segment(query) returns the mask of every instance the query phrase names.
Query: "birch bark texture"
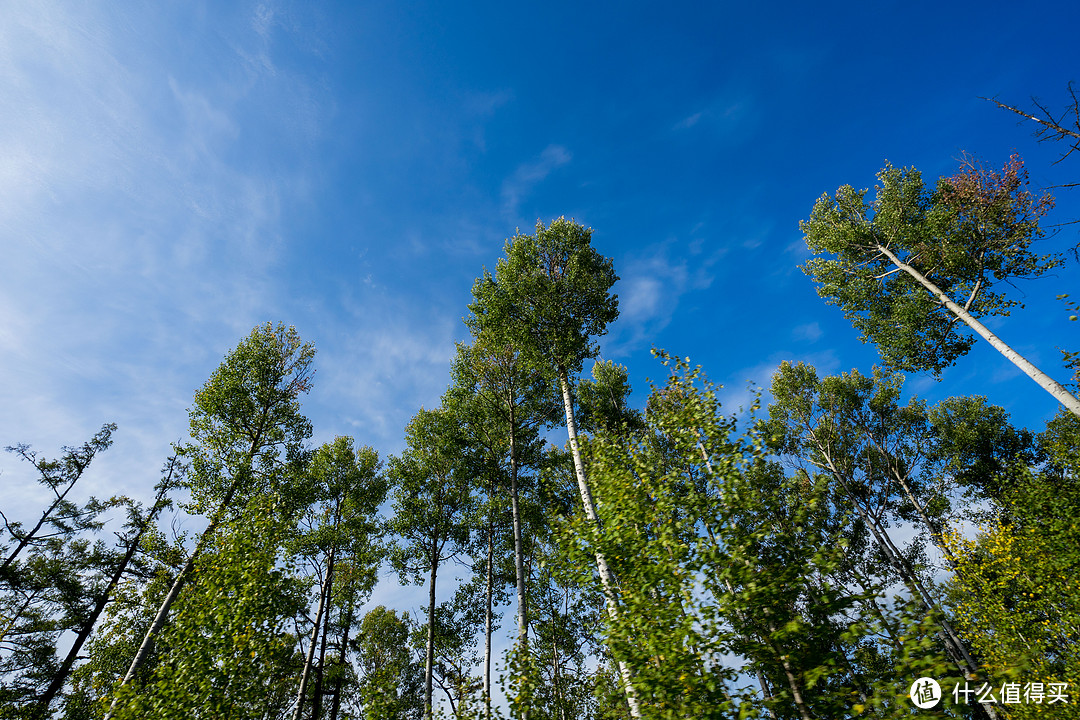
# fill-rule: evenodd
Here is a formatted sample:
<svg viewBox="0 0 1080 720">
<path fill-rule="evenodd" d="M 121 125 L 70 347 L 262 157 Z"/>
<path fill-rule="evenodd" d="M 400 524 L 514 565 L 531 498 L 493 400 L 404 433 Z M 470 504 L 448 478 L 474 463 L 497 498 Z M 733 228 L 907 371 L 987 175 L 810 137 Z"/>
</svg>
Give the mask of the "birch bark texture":
<svg viewBox="0 0 1080 720">
<path fill-rule="evenodd" d="M 975 339 L 960 323 L 984 339 L 1074 414 L 1080 416 L 1080 401 L 989 330 L 980 318 L 1007 315 L 1022 304 L 996 289 L 1000 284 L 1040 276 L 1063 263 L 1059 255 L 1034 253 L 1030 246 L 1045 235 L 1038 222 L 1054 206 L 1051 196 L 1031 193 L 1022 160 L 1014 155 L 999 173 L 966 156 L 957 175 L 940 178 L 932 191 L 926 188 L 917 169 L 886 166 L 877 176 L 876 197 L 869 202 L 866 190 L 856 191 L 851 185 L 840 187 L 835 196 L 822 195 L 801 228 L 808 246 L 816 255 L 801 268 L 817 282 L 819 295 L 840 308 L 866 341 L 875 342 L 886 366 L 898 371 L 928 371 L 937 375 L 969 351 Z"/>
</svg>

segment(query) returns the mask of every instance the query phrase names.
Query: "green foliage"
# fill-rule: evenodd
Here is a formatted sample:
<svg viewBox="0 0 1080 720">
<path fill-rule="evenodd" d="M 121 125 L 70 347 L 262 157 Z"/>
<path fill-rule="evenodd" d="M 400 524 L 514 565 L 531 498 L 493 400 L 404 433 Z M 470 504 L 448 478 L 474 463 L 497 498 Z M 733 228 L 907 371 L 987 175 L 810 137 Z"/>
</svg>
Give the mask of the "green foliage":
<svg viewBox="0 0 1080 720">
<path fill-rule="evenodd" d="M 342 600 L 352 602 L 371 591 L 377 581 L 377 572 L 384 550 L 379 541 L 383 528 L 377 517 L 377 509 L 386 499 L 389 483 L 381 473 L 381 462 L 376 451 L 367 445 L 355 449 L 353 438 L 340 436 L 314 450 L 307 470 L 309 499 L 305 520 L 308 530 L 297 534 L 289 540 L 288 547 L 292 553 L 322 562 L 334 550 L 338 560 L 349 565 L 348 574 L 335 580 L 335 591 L 343 594 Z"/>
<path fill-rule="evenodd" d="M 1004 516 L 985 525 L 973 541 L 954 531 L 947 538 L 958 561 L 957 572 L 949 586 L 958 626 L 971 638 L 997 683 L 1066 682 L 1074 703 L 1076 688 L 1080 686 L 1080 593 L 1080 549 L 1077 544 L 1080 490 L 1074 479 L 1057 479 L 1049 475 L 1027 472 L 1003 494 Z M 1072 717 L 1076 710 L 1066 707 L 1023 704 L 1009 707 L 1009 718 L 1050 717 Z"/>
<path fill-rule="evenodd" d="M 182 546 L 170 544 L 162 533 L 153 529 L 143 535 L 140 548 L 147 568 L 123 579 L 116 589 L 94 634 L 84 651 L 88 659 L 73 672 L 71 690 L 65 699 L 63 717 L 67 720 L 98 720 L 102 715 L 101 702 L 108 697 L 117 678 L 123 677 L 158 607 L 173 581 L 176 571 L 184 559 Z M 156 653 L 147 665 L 156 665 Z M 138 679 L 145 679 L 145 672 Z"/>
<path fill-rule="evenodd" d="M 1040 446 L 1046 454 L 1051 464 L 1052 471 L 1073 483 L 1080 483 L 1080 417 L 1062 409 L 1047 425 L 1046 429 L 1039 439 Z"/>
<path fill-rule="evenodd" d="M 875 342 L 887 367 L 899 370 L 926 370 L 938 374 L 970 349 L 972 337 L 961 333 L 954 315 L 911 275 L 895 265 L 888 252 L 924 276 L 974 317 L 1006 315 L 1019 303 L 994 289 L 998 283 L 1039 276 L 1062 262 L 1056 256 L 1034 254 L 1029 247 L 1044 234 L 1037 223 L 1053 204 L 1048 194 L 1037 198 L 1029 191 L 1022 161 L 1014 155 L 999 174 L 967 157 L 956 175 L 941 178 L 932 192 L 925 189 L 920 173 L 912 168 L 898 169 L 888 165 L 879 173 L 875 199 L 867 201 L 867 191 L 843 185 L 832 198 L 826 194 L 815 205 L 809 220 L 800 224 L 808 246 L 817 255 L 802 268 L 819 284 L 818 293 L 831 304 L 839 305 L 865 340 Z"/>
<path fill-rule="evenodd" d="M 765 464 L 762 442 L 754 433 L 739 434 L 735 418 L 722 415 L 715 387 L 687 363 L 664 357 L 673 371 L 665 386 L 653 389 L 646 412 L 647 432 L 635 437 L 599 433 L 585 444 L 601 525 L 574 519 L 564 523 L 559 539 L 568 567 L 588 567 L 588 555 L 601 551 L 619 580 L 618 611 L 603 626 L 607 651 L 630 667 L 644 718 L 757 717 L 765 707 L 784 716 L 800 705 L 828 717 L 854 704 L 856 679 L 844 652 L 870 629 L 839 622 L 860 597 L 824 580 L 844 561 L 844 540 L 823 501 L 822 485 L 786 477 L 774 466 Z M 758 676 L 771 687 L 766 699 L 736 682 L 740 672 Z M 743 665 L 731 667 L 731 657 L 741 658 Z"/>
<path fill-rule="evenodd" d="M 421 717 L 423 709 L 423 666 L 415 660 L 409 641 L 410 629 L 406 614 L 400 616 L 380 605 L 367 613 L 360 626 L 357 644 L 357 660 L 360 679 L 359 691 L 365 720 L 410 720 Z"/>
<path fill-rule="evenodd" d="M 990 405 L 983 396 L 948 398 L 926 412 L 931 426 L 932 440 L 927 455 L 931 474 L 940 482 L 948 482 L 962 489 L 968 504 L 976 507 L 988 499 L 995 500 L 994 511 L 999 507 L 1002 494 L 1016 483 L 1016 474 L 1044 459 L 1036 446 L 1034 434 L 1025 429 L 1017 429 L 1010 423 L 1008 413 L 1001 407 Z M 977 513 L 971 516 L 977 519 L 982 517 Z"/>
<path fill-rule="evenodd" d="M 56 459 L 41 458 L 25 444 L 5 448 L 35 467 L 38 483 L 48 489 L 48 504 L 30 527 L 3 514 L 3 527 L 0 531 L 0 653 L 0 717 L 29 717 L 32 703 L 47 689 L 61 667 L 55 649 L 65 631 L 80 631 L 117 560 L 117 555 L 93 537 L 103 528 L 102 512 L 130 502 L 125 497 L 100 501 L 93 497 L 82 503 L 74 502 L 68 495 L 97 455 L 110 447 L 116 426 L 108 423 L 87 442 L 78 447 L 64 447 L 62 456 Z M 26 708 L 15 715 L 4 708 Z"/>
<path fill-rule="evenodd" d="M 472 515 L 474 502 L 466 467 L 462 461 L 465 456 L 460 415 L 445 409 L 430 411 L 422 409 L 406 428 L 407 447 L 401 456 L 390 458 L 388 473 L 394 485 L 394 514 L 387 527 L 404 542 L 392 544 L 390 552 L 391 565 L 403 581 L 428 584 L 426 660 L 425 665 L 425 715 L 432 715 L 433 672 L 435 642 L 436 584 L 440 565 L 455 556 L 468 545 L 470 527 L 466 520 Z"/>
<path fill-rule="evenodd" d="M 114 718 L 263 718 L 269 710 L 286 708 L 294 696 L 300 660 L 295 651 L 295 638 L 289 631 L 291 619 L 303 605 L 303 586 L 291 576 L 289 564 L 281 565 L 280 547 L 292 530 L 292 522 L 282 520 L 284 506 L 261 496 L 250 501 L 241 519 L 216 534 L 213 550 L 202 555 L 196 565 L 195 579 L 189 582 L 175 606 L 175 611 L 158 644 L 161 651 L 159 662 L 145 682 L 138 687 L 130 684 L 116 693 L 121 700 Z"/>
<path fill-rule="evenodd" d="M 507 340 L 532 360 L 557 366 L 571 373 L 578 371 L 584 359 L 596 354 L 591 338 L 605 334 L 606 326 L 618 316 L 618 300 L 608 292 L 617 279 L 611 260 L 602 256 L 591 247 L 591 230 L 562 217 L 545 226 L 538 220 L 535 235 L 519 234 L 506 242 L 506 259 L 499 259 L 494 277 L 487 273 L 474 284 L 473 295 L 476 299 L 469 307 L 472 317 L 468 322 L 474 330 Z"/>
<path fill-rule="evenodd" d="M 167 618 L 173 602 L 175 612 L 166 625 L 152 624 L 142 647 L 158 646 L 157 664 L 150 669 L 142 652 L 131 663 L 135 681 L 123 682 L 114 693 L 113 717 L 261 717 L 267 709 L 288 703 L 294 682 L 294 638 L 284 630 L 303 604 L 303 585 L 294 579 L 281 548 L 294 532 L 303 507 L 312 499 L 304 442 L 311 434 L 310 422 L 300 413 L 299 395 L 309 390 L 314 347 L 302 343 L 295 329 L 268 324 L 258 327 L 230 353 L 198 393 L 189 414 L 192 441 L 177 449 L 190 463 L 189 482 L 193 500 L 189 508 L 212 516 L 157 614 Z"/>
<path fill-rule="evenodd" d="M 398 457 L 392 457 L 389 462 L 388 474 L 393 484 L 394 513 L 388 528 L 405 542 L 393 545 L 391 552 L 391 563 L 402 579 L 418 583 L 426 582 L 424 574 L 448 558 L 443 550 L 456 550 L 468 541 L 468 526 L 462 522 L 472 500 L 468 476 L 461 472 L 462 438 L 459 418 L 444 410 L 421 410 L 406 428 L 407 449 Z"/>
<path fill-rule="evenodd" d="M 268 324 L 258 327 L 230 353 L 195 396 L 189 415 L 192 441 L 178 450 L 191 464 L 190 485 L 194 501 L 192 509 L 203 514 L 219 510 L 229 517 L 230 503 L 221 500 L 236 498 L 236 508 L 244 508 L 246 499 L 260 493 L 289 494 L 290 482 L 304 462 L 303 443 L 312 433 L 310 422 L 300 413 L 299 396 L 310 390 L 314 347 L 301 341 L 295 328 Z"/>
<path fill-rule="evenodd" d="M 611 361 L 595 362 L 592 369 L 593 380 L 583 379 L 579 381 L 576 395 L 579 406 L 579 426 L 585 433 L 603 432 L 611 435 L 623 433 L 639 433 L 645 428 L 641 414 L 629 406 L 627 401 L 631 392 L 626 368 Z"/>
<path fill-rule="evenodd" d="M 911 707 L 903 696 L 918 672 L 940 678 L 958 678 L 977 669 L 966 658 L 967 645 L 955 634 L 926 570 L 925 544 L 927 535 L 950 556 L 941 534 L 946 520 L 954 515 L 950 474 L 963 461 L 951 449 L 948 440 L 958 442 L 988 417 L 1005 417 L 978 400 L 951 403 L 935 416 L 948 441 L 936 437 L 923 403 L 916 399 L 900 406 L 901 377 L 876 370 L 871 379 L 855 371 L 821 379 L 810 365 L 782 363 L 773 381 L 769 420 L 762 426 L 771 446 L 811 484 L 820 488 L 820 504 L 832 510 L 821 520 L 834 529 L 846 549 L 824 576 L 850 604 L 843 614 L 848 630 L 833 641 L 835 647 L 849 648 L 837 654 L 862 697 L 859 704 L 885 717 L 903 716 Z M 911 522 L 923 532 L 905 548 L 897 546 L 890 527 Z M 828 627 L 828 619 L 820 618 L 811 623 L 816 628 Z M 1013 437 L 1007 430 L 998 436 Z"/>
</svg>

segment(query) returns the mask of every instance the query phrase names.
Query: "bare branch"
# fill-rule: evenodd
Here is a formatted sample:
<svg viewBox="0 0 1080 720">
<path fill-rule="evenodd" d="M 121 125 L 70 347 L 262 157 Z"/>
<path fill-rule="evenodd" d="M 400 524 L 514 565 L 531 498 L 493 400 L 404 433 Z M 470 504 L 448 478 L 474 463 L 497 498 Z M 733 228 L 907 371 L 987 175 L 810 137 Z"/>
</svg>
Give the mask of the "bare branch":
<svg viewBox="0 0 1080 720">
<path fill-rule="evenodd" d="M 976 283 L 969 298 L 964 306 L 964 311 L 969 311 L 971 306 L 977 295 L 984 279 L 980 277 Z"/>
<path fill-rule="evenodd" d="M 1003 109 L 1011 111 L 1021 116 L 1041 124 L 1043 128 L 1039 133 L 1045 133 L 1049 131 L 1059 139 L 1067 136 L 1071 136 L 1080 140 L 1080 132 L 1071 130 L 1062 126 L 1057 122 L 1047 113 L 1051 118 L 1048 120 L 1029 114 L 1015 107 L 1003 103 L 993 98 L 980 97 L 980 99 L 988 100 L 994 103 Z M 1032 100 L 1039 109 L 1045 110 L 1037 101 Z"/>
<path fill-rule="evenodd" d="M 902 271 L 902 268 L 896 268 L 879 275 L 873 276 L 873 279 L 881 279 L 889 275 Z"/>
</svg>

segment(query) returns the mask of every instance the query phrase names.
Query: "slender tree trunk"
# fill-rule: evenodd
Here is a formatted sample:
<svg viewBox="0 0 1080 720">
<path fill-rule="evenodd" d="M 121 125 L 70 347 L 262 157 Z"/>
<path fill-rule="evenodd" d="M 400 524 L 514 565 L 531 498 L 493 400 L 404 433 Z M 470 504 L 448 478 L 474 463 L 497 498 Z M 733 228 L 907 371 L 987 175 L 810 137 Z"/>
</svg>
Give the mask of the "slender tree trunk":
<svg viewBox="0 0 1080 720">
<path fill-rule="evenodd" d="M 428 625 L 425 658 L 425 697 L 424 716 L 426 720 L 430 720 L 433 716 L 433 677 L 434 643 L 434 619 L 436 604 L 436 584 L 438 564 L 438 542 L 437 537 L 432 539 L 432 550 L 430 558 L 431 567 L 429 581 Z"/>
<path fill-rule="evenodd" d="M 485 720 L 491 720 L 491 661 L 492 657 L 491 648 L 493 629 L 493 609 L 492 605 L 493 597 L 493 561 L 494 531 L 493 520 L 489 514 L 488 526 L 485 603 L 485 645 L 484 668 L 484 684 Z M 489 499 L 491 496 L 491 488 L 489 488 Z"/>
<path fill-rule="evenodd" d="M 522 527 L 519 498 L 518 477 L 518 466 L 516 454 L 516 441 L 514 427 L 514 414 L 511 408 L 510 415 L 511 426 L 509 439 L 510 453 L 511 495 L 513 530 L 515 550 L 515 571 L 516 577 L 518 641 L 519 648 L 524 651 L 527 645 L 528 622 L 525 590 Z"/>
<path fill-rule="evenodd" d="M 117 586 L 138 549 L 142 536 L 164 506 L 165 495 L 172 487 L 171 483 L 176 464 L 176 456 L 170 458 L 168 474 L 146 519 L 139 524 L 135 535 L 131 538 L 124 556 L 118 564 L 106 586 L 98 597 L 90 614 L 83 624 L 73 644 L 49 686 L 39 699 L 37 709 L 38 717 L 45 717 L 52 701 L 63 687 L 83 645 L 91 634 L 113 591 Z"/>
<path fill-rule="evenodd" d="M 340 666 L 340 672 L 335 682 L 334 692 L 334 696 L 329 715 L 329 720 L 336 720 L 339 713 L 344 682 L 344 675 L 347 664 L 347 651 L 350 631 L 353 618 L 353 608 L 351 602 L 347 609 L 342 638 L 340 655 L 338 662 Z"/>
<path fill-rule="evenodd" d="M 1080 418 L 1080 399 L 1070 393 L 1060 384 L 1045 374 L 1025 358 L 1005 343 L 916 269 L 903 262 L 885 246 L 878 244 L 874 247 L 884 255 L 898 268 L 908 274 L 921 284 L 954 314 L 1051 395 L 1071 412 Z"/>
<path fill-rule="evenodd" d="M 202 554 L 224 516 L 226 510 L 239 485 L 239 479 L 234 479 L 215 515 L 201 536 L 195 548 L 176 577 L 135 655 L 127 672 L 121 682 L 120 687 L 127 685 L 132 680 L 151 654 L 158 636 L 166 623 L 171 607 L 185 585 L 194 567 L 196 561 Z M 103 720 L 110 720 L 115 709 L 116 698 L 115 696 Z"/>
<path fill-rule="evenodd" d="M 294 720 L 300 720 L 305 697 L 322 626 L 323 616 L 327 602 L 332 578 L 332 571 L 334 548 L 331 547 L 326 579 L 320 591 L 319 602 L 309 642 L 309 647 L 307 652 L 298 692 Z"/>
<path fill-rule="evenodd" d="M 776 628 L 771 622 L 768 627 L 769 633 L 761 635 L 776 657 L 780 660 L 786 680 L 791 691 L 793 700 L 799 712 L 801 720 L 811 720 L 812 716 L 802 696 L 802 688 L 788 660 L 788 655 L 782 652 L 773 642 L 771 638 L 772 634 L 776 632 Z"/>
<path fill-rule="evenodd" d="M 555 698 L 559 711 L 560 720 L 566 720 L 566 714 L 565 703 L 562 696 L 561 685 L 560 660 L 558 650 L 558 635 L 556 619 L 558 616 L 558 610 L 556 609 L 553 597 L 549 591 L 548 598 L 548 604 L 550 619 L 550 623 L 552 642 L 552 673 L 553 687 Z"/>
<path fill-rule="evenodd" d="M 246 464 L 241 466 L 241 472 L 234 476 L 223 498 L 209 524 L 200 537 L 193 552 L 176 578 L 137 651 L 127 672 L 121 682 L 120 688 L 131 681 L 149 656 L 152 650 L 157 636 L 163 628 L 172 605 L 185 585 L 197 559 L 224 518 L 226 512 L 245 477 L 251 473 L 251 464 L 257 451 L 261 445 L 261 438 L 265 428 L 266 412 L 264 411 L 246 456 Z M 117 700 L 115 695 L 103 720 L 111 720 Z"/>
<path fill-rule="evenodd" d="M 962 577 L 960 566 L 952 552 L 943 540 L 938 524 L 931 521 L 927 514 L 924 506 L 915 496 L 902 473 L 892 463 L 892 473 L 899 483 L 908 499 L 912 503 L 927 529 L 934 543 L 942 553 L 953 572 Z"/>
<path fill-rule="evenodd" d="M 525 588 L 525 576 L 519 491 L 518 484 L 518 465 L 516 451 L 516 437 L 514 408 L 512 401 L 509 405 L 509 443 L 512 515 L 514 543 L 517 606 L 517 623 L 518 627 L 517 650 L 524 661 L 528 653 L 528 615 Z M 525 720 L 529 717 L 530 709 L 525 706 L 522 717 Z"/>
<path fill-rule="evenodd" d="M 568 435 L 578 486 L 587 519 L 599 527 L 599 520 L 587 480 L 579 446 L 567 371 L 561 364 L 557 369 L 562 393 Z M 614 622 L 618 619 L 618 612 L 615 596 L 615 581 L 602 552 L 598 550 L 595 555 L 599 575 L 601 579 L 608 614 Z M 635 689 L 632 684 L 630 670 L 623 660 L 617 660 L 631 716 L 635 720 L 642 717 Z"/>
<path fill-rule="evenodd" d="M 325 658 L 332 606 L 333 581 L 335 576 L 335 548 L 332 546 L 328 564 L 328 570 L 326 600 L 326 609 L 323 615 L 323 625 L 318 662 L 315 667 L 316 676 L 313 697 L 313 705 L 312 720 L 319 720 L 322 713 L 322 704 Z"/>
</svg>

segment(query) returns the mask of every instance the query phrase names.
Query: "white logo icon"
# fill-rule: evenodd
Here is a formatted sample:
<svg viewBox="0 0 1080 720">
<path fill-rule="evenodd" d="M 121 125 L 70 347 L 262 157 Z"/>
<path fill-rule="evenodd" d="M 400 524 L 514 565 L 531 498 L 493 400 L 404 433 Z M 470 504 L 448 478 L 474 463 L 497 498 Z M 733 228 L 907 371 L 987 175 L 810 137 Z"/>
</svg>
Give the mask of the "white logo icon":
<svg viewBox="0 0 1080 720">
<path fill-rule="evenodd" d="M 910 688 L 909 695 L 915 706 L 921 709 L 925 709 L 935 707 L 941 699 L 941 690 L 937 681 L 931 678 L 925 677 L 921 677 L 914 682 Z"/>
</svg>

